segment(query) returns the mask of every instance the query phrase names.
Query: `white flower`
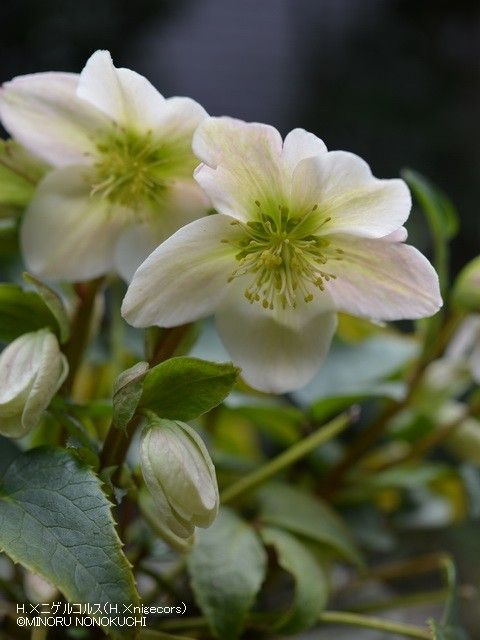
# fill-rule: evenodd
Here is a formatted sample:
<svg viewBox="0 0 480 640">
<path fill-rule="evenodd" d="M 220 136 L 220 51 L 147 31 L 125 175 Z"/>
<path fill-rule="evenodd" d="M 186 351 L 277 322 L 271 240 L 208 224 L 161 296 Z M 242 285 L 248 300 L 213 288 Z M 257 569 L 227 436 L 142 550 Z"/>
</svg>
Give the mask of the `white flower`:
<svg viewBox="0 0 480 640">
<path fill-rule="evenodd" d="M 456 363 L 460 362 L 466 364 L 470 371 L 473 380 L 480 384 L 480 314 L 470 314 L 463 322 L 454 336 L 447 349 L 445 355 L 446 360 Z"/>
<path fill-rule="evenodd" d="M 65 356 L 61 353 L 56 337 L 45 328 L 36 332 L 24 334 L 8 345 L 0 355 L 0 435 L 16 438 L 21 437 L 35 427 L 44 411 L 67 376 L 68 366 Z"/>
<path fill-rule="evenodd" d="M 187 539 L 191 537 L 196 527 L 209 527 L 217 516 L 219 504 L 219 496 L 215 470 L 207 449 L 198 434 L 189 426 L 179 421 L 163 420 L 150 413 L 149 422 L 142 433 L 141 448 L 141 467 L 146 484 L 160 513 L 163 526 L 180 538 Z"/>
<path fill-rule="evenodd" d="M 164 239 L 185 224 L 206 213 L 210 203 L 191 177 L 197 162 L 191 150 L 192 134 L 199 123 L 208 114 L 192 99 L 178 97 L 166 99 L 143 77 L 128 69 L 115 68 L 107 51 L 97 51 L 90 58 L 80 75 L 67 73 L 40 73 L 18 77 L 4 85 L 0 93 L 0 116 L 8 132 L 31 151 L 55 167 L 40 184 L 26 214 L 21 232 L 23 255 L 29 270 L 50 279 L 75 281 L 94 278 L 116 268 L 127 281 L 142 260 Z"/>
<path fill-rule="evenodd" d="M 135 326 L 175 326 L 215 313 L 219 332 L 234 361 L 242 367 L 244 378 L 253 386 L 266 391 L 281 392 L 301 387 L 314 375 L 326 354 L 336 326 L 336 311 L 382 320 L 424 317 L 435 313 L 441 305 L 438 278 L 430 263 L 414 248 L 403 243 L 407 233 L 402 226 L 409 214 L 412 199 L 403 180 L 381 180 L 374 178 L 367 164 L 355 154 L 339 151 L 328 152 L 322 140 L 301 129 L 292 130 L 283 143 L 279 132 L 270 126 L 224 118 L 209 118 L 200 125 L 194 136 L 193 149 L 203 162 L 194 175 L 220 213 L 190 223 L 157 248 L 137 270 L 123 304 L 124 317 Z"/>
</svg>

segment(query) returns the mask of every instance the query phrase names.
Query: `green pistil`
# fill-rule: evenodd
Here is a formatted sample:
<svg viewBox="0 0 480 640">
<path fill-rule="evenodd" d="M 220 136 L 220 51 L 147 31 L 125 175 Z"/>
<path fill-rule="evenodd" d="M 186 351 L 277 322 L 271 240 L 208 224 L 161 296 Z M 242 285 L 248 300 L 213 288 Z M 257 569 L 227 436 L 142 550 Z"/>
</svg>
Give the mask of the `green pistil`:
<svg viewBox="0 0 480 640">
<path fill-rule="evenodd" d="M 332 249 L 330 241 L 324 237 L 312 234 L 309 219 L 317 209 L 317 205 L 301 217 L 290 216 L 288 208 L 279 205 L 279 213 L 274 216 L 263 213 L 260 204 L 257 200 L 255 204 L 258 209 L 256 220 L 245 223 L 233 223 L 240 225 L 245 233 L 244 239 L 236 242 L 238 266 L 230 276 L 229 281 L 251 273 L 252 281 L 244 293 L 249 302 L 261 304 L 263 308 L 273 310 L 278 304 L 283 308 L 296 308 L 299 295 L 307 303 L 314 299 L 313 291 L 325 291 L 325 284 L 336 277 L 323 268 L 329 260 L 339 260 L 342 250 Z M 315 226 L 317 230 L 331 219 L 326 218 Z"/>
<path fill-rule="evenodd" d="M 98 159 L 95 165 L 95 182 L 92 190 L 92 194 L 99 194 L 114 203 L 133 209 L 141 209 L 149 205 L 157 204 L 167 185 L 162 177 L 162 167 L 165 163 L 165 155 L 162 151 L 161 145 L 149 134 L 143 135 L 117 130 L 101 143 L 97 145 Z"/>
</svg>

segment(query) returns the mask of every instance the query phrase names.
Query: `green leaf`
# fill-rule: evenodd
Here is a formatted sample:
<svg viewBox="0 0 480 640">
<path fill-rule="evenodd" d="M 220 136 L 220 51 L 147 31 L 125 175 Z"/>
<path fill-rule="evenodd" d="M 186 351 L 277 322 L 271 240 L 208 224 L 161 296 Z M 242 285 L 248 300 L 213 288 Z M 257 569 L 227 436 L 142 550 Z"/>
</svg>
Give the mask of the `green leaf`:
<svg viewBox="0 0 480 640">
<path fill-rule="evenodd" d="M 28 273 L 24 273 L 23 277 L 26 282 L 34 286 L 37 292 L 57 322 L 58 326 L 59 339 L 62 344 L 66 342 L 70 336 L 70 321 L 63 302 L 57 293 L 36 277 Z"/>
<path fill-rule="evenodd" d="M 10 439 L 0 435 L 0 474 L 4 473 L 16 457 L 18 457 L 21 453 L 21 451 L 15 443 Z"/>
<path fill-rule="evenodd" d="M 309 406 L 324 398 L 338 398 L 344 396 L 373 397 L 387 397 L 399 400 L 403 398 L 405 391 L 405 386 L 402 382 L 385 380 L 408 363 L 418 352 L 418 343 L 413 339 L 398 335 L 383 334 L 371 337 L 359 343 L 351 344 L 335 341 L 319 374 L 305 387 L 294 394 L 295 399 L 303 405 Z"/>
<path fill-rule="evenodd" d="M 280 483 L 270 483 L 259 490 L 258 494 L 260 509 L 260 518 L 263 523 L 281 528 L 326 546 L 342 557 L 358 566 L 362 566 L 363 562 L 347 528 L 334 511 L 322 501 L 296 488 Z"/>
<path fill-rule="evenodd" d="M 121 549 L 121 542 L 116 532 L 109 504 L 94 473 L 64 450 L 41 447 L 29 451 L 16 458 L 0 480 L 0 549 L 29 570 L 39 575 L 58 588 L 69 601 L 76 603 L 139 603 L 131 569 Z M 112 629 L 111 633 L 116 637 L 129 637 L 124 628 L 120 634 Z"/>
<path fill-rule="evenodd" d="M 409 186 L 420 205 L 429 225 L 434 245 L 434 265 L 439 277 L 441 290 L 445 295 L 449 277 L 449 251 L 448 242 L 457 234 L 459 226 L 459 218 L 455 208 L 446 195 L 437 188 L 423 176 L 413 170 L 407 169 L 402 172 L 402 176 Z M 432 332 L 436 329 L 436 320 L 426 323 Z"/>
<path fill-rule="evenodd" d="M 455 282 L 452 295 L 452 300 L 455 306 L 467 311 L 480 312 L 480 256 L 471 261 L 462 269 Z"/>
<path fill-rule="evenodd" d="M 246 418 L 250 421 L 262 432 L 273 440 L 281 444 L 288 446 L 299 440 L 301 436 L 301 427 L 306 421 L 302 412 L 298 408 L 287 406 L 242 406 L 231 408 L 228 410 Z"/>
<path fill-rule="evenodd" d="M 433 640 L 469 640 L 469 636 L 460 624 L 460 615 L 458 603 L 457 584 L 456 570 L 453 562 L 450 558 L 446 557 L 443 562 L 443 568 L 449 593 L 447 599 L 445 610 L 440 623 L 434 621 L 430 621 L 430 625 L 433 633 Z"/>
<path fill-rule="evenodd" d="M 128 424 L 134 415 L 143 392 L 143 382 L 149 367 L 148 362 L 140 362 L 128 369 L 124 371 L 119 375 L 114 384 L 113 395 L 113 416 L 112 420 L 115 427 L 125 430 Z"/>
<path fill-rule="evenodd" d="M 2 163 L 3 158 L 0 152 L 0 202 L 2 205 L 25 206 L 30 202 L 34 191 L 34 186 L 29 180 L 10 169 Z"/>
<path fill-rule="evenodd" d="M 58 332 L 58 325 L 56 319 L 40 296 L 36 292 L 25 291 L 20 287 L 14 284 L 4 283 L 0 283 L 0 341 L 8 342 L 15 339 L 25 333 L 37 330 L 46 327 L 50 328 L 54 332 Z"/>
<path fill-rule="evenodd" d="M 277 555 L 279 565 L 293 576 L 295 583 L 295 594 L 291 608 L 276 626 L 276 630 L 286 634 L 296 634 L 311 627 L 317 622 L 319 614 L 326 607 L 328 596 L 328 578 L 323 568 L 308 548 L 292 535 L 280 529 L 270 527 L 266 527 L 261 530 L 261 535 L 265 543 L 274 547 Z"/>
<path fill-rule="evenodd" d="M 11 218 L 3 219 L 0 211 L 0 259 L 3 260 L 15 255 L 18 250 L 18 226 L 16 220 Z"/>
<path fill-rule="evenodd" d="M 154 411 L 159 417 L 186 421 L 191 420 L 210 410 L 222 402 L 232 388 L 240 371 L 230 363 L 219 364 L 188 357 L 175 357 L 152 368 L 147 374 L 144 381 L 143 395 L 140 401 L 140 406 Z"/>
<path fill-rule="evenodd" d="M 427 218 L 433 233 L 447 240 L 451 239 L 457 234 L 459 227 L 459 219 L 458 214 L 453 204 L 446 195 L 435 186 L 426 178 L 419 173 L 410 169 L 405 169 L 402 173 L 402 178 L 405 180 L 420 204 Z"/>
<path fill-rule="evenodd" d="M 206 617 L 215 636 L 224 640 L 235 640 L 241 634 L 246 616 L 253 604 L 257 593 L 264 579 L 266 567 L 266 553 L 254 531 L 230 509 L 222 509 L 214 524 L 208 530 L 199 530 L 196 543 L 188 559 L 188 569 L 196 601 Z"/>
</svg>

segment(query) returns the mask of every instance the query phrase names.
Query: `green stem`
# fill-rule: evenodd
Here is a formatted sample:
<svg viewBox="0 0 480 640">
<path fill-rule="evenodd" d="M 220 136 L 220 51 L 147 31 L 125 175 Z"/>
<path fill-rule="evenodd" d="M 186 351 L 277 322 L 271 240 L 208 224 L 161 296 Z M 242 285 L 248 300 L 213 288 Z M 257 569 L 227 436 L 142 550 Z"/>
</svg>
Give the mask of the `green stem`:
<svg viewBox="0 0 480 640">
<path fill-rule="evenodd" d="M 299 442 L 294 444 L 287 450 L 258 469 L 247 475 L 231 485 L 224 490 L 221 495 L 221 499 L 223 504 L 230 502 L 246 492 L 250 491 L 279 473 L 310 453 L 316 448 L 335 437 L 347 427 L 351 423 L 352 416 L 348 414 L 342 414 Z"/>
<path fill-rule="evenodd" d="M 326 611 L 319 615 L 318 619 L 320 623 L 344 625 L 366 628 L 404 636 L 404 637 L 415 638 L 425 640 L 432 640 L 432 636 L 429 630 L 410 624 L 392 622 L 385 619 L 361 615 L 349 612 L 335 611 Z"/>
<path fill-rule="evenodd" d="M 84 353 L 87 347 L 90 338 L 92 314 L 93 314 L 96 296 L 104 281 L 103 277 L 91 281 L 77 284 L 75 288 L 78 296 L 77 308 L 72 323 L 71 332 L 71 336 L 64 348 L 64 352 L 69 364 L 69 374 L 63 386 L 63 391 L 67 394 L 71 393 L 77 372 L 81 364 Z"/>
<path fill-rule="evenodd" d="M 444 602 L 447 598 L 449 593 L 448 588 L 440 589 L 386 598 L 358 605 L 352 608 L 355 612 L 362 613 L 366 613 L 382 611 L 387 611 L 395 609 L 401 609 L 416 606 L 422 604 L 431 604 Z"/>
</svg>

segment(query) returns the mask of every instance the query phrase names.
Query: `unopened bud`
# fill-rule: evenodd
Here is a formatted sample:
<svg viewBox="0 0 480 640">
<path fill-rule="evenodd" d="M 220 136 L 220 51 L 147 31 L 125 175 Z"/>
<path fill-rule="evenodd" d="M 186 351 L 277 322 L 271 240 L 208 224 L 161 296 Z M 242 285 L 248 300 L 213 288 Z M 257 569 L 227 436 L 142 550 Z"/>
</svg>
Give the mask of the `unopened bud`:
<svg viewBox="0 0 480 640">
<path fill-rule="evenodd" d="M 219 498 L 215 469 L 205 445 L 200 437 L 191 427 L 181 422 L 162 419 L 153 414 L 149 414 L 149 422 L 142 433 L 141 448 L 141 462 L 144 479 L 159 511 L 163 524 L 178 537 L 186 539 L 192 535 L 196 527 L 207 528 L 212 524 L 218 512 Z"/>
<path fill-rule="evenodd" d="M 45 328 L 36 332 L 24 334 L 6 347 L 0 355 L 0 434 L 15 438 L 22 437 L 36 426 L 42 414 L 65 379 L 68 372 L 68 365 L 65 357 L 61 352 L 56 337 Z"/>
</svg>

